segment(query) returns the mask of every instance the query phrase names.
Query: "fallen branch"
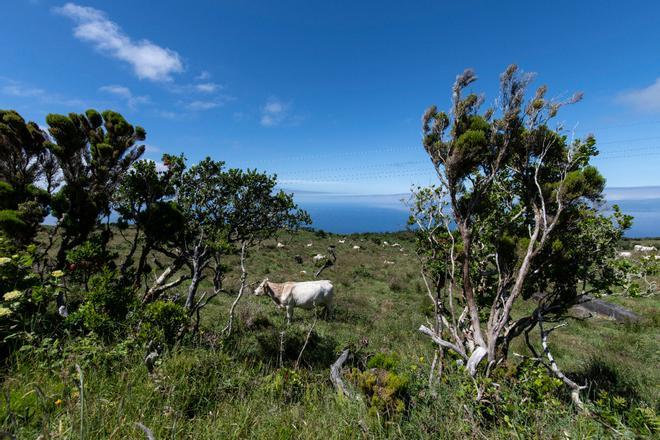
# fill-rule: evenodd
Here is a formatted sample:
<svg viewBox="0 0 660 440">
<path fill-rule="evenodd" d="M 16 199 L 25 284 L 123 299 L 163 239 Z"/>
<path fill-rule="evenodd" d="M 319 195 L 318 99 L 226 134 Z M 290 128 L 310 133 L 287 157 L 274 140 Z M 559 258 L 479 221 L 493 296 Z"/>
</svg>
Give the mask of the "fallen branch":
<svg viewBox="0 0 660 440">
<path fill-rule="evenodd" d="M 349 349 L 345 349 L 341 354 L 337 360 L 331 365 L 330 370 L 330 379 L 334 387 L 341 396 L 347 397 L 350 399 L 358 399 L 348 388 L 341 377 L 341 373 L 343 365 L 348 358 L 349 354 Z"/>
<path fill-rule="evenodd" d="M 551 352 L 550 352 L 547 340 L 549 334 L 556 329 L 565 326 L 565 323 L 556 326 L 547 331 L 544 330 L 543 325 L 542 313 L 537 313 L 539 327 L 541 335 L 541 341 L 544 353 L 550 362 L 550 370 L 571 389 L 571 396 L 572 400 L 580 411 L 589 414 L 589 412 L 580 398 L 580 391 L 586 388 L 586 386 L 580 386 L 565 375 L 559 368 Z"/>
</svg>

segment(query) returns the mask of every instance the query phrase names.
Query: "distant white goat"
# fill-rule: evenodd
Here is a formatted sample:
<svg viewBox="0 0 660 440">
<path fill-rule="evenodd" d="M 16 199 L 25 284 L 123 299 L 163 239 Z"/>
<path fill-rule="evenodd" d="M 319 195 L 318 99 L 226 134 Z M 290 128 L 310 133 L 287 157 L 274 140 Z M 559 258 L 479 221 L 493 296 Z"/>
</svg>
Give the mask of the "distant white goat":
<svg viewBox="0 0 660 440">
<path fill-rule="evenodd" d="M 310 242 L 306 244 L 306 247 L 311 247 L 314 245 L 312 244 L 314 243 Z"/>
<path fill-rule="evenodd" d="M 632 252 L 626 251 L 620 251 L 618 254 L 619 257 L 624 258 L 630 258 L 632 256 Z"/>
<path fill-rule="evenodd" d="M 313 259 L 314 262 L 322 261 L 322 260 L 326 259 L 326 256 L 321 254 L 318 254 L 314 256 Z"/>
<path fill-rule="evenodd" d="M 361 248 L 360 246 L 356 245 L 354 245 L 353 248 L 354 250 L 358 250 L 358 252 Z"/>
<path fill-rule="evenodd" d="M 286 246 L 283 243 L 279 242 L 277 244 L 277 248 L 283 248 Z"/>
<path fill-rule="evenodd" d="M 639 245 L 635 245 L 634 248 L 635 251 L 642 252 L 653 252 L 657 251 L 657 248 L 653 246 L 647 246 Z"/>
</svg>

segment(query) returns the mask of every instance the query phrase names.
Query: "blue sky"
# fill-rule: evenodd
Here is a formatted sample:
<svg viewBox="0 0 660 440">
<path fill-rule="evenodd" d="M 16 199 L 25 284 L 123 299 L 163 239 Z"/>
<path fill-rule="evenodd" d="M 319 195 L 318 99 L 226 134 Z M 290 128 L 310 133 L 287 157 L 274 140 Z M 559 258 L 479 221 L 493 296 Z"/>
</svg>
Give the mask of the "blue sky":
<svg viewBox="0 0 660 440">
<path fill-rule="evenodd" d="M 193 162 L 209 155 L 232 166 L 258 168 L 279 174 L 283 186 L 296 190 L 356 194 L 393 194 L 406 192 L 412 184 L 433 183 L 431 168 L 420 145 L 420 116 L 431 103 L 447 109 L 454 76 L 468 66 L 474 68 L 480 78 L 473 89 L 485 92 L 487 103 L 495 99 L 498 74 L 511 62 L 519 64 L 525 70 L 539 73 L 534 85 L 548 84 L 551 96 L 566 97 L 579 90 L 585 93 L 584 101 L 561 112 L 559 120 L 579 134 L 595 133 L 603 157 L 595 160 L 612 187 L 660 186 L 660 3 L 652 1 L 509 2 L 271 1 L 158 1 L 92 1 L 4 0 L 0 20 L 0 107 L 14 109 L 43 125 L 46 113 L 112 108 L 147 129 L 147 157 L 157 160 L 162 152 L 183 153 Z"/>
</svg>

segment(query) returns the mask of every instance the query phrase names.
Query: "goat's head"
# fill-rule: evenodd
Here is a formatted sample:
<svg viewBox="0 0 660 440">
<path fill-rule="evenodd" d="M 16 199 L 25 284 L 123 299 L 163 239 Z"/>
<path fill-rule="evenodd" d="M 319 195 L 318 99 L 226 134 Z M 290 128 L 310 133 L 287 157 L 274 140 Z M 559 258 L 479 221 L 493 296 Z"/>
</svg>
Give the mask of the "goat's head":
<svg viewBox="0 0 660 440">
<path fill-rule="evenodd" d="M 259 296 L 265 295 L 269 293 L 268 280 L 268 278 L 265 278 L 254 291 L 254 295 Z"/>
</svg>

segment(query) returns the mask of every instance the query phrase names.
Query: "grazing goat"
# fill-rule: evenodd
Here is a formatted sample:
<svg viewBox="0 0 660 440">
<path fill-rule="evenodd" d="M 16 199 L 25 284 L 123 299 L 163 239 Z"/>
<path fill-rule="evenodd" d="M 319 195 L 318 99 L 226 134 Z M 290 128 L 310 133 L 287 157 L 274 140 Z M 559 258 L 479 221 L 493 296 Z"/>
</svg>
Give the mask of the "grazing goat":
<svg viewBox="0 0 660 440">
<path fill-rule="evenodd" d="M 293 311 L 295 307 L 306 309 L 311 309 L 317 306 L 324 306 L 330 316 L 332 312 L 333 306 L 334 287 L 329 280 L 325 280 L 298 282 L 272 283 L 266 277 L 253 293 L 257 296 L 268 295 L 279 308 L 286 308 L 287 323 L 290 323 L 293 316 Z"/>
<path fill-rule="evenodd" d="M 635 251 L 642 252 L 653 252 L 657 251 L 657 248 L 652 246 L 649 246 L 635 245 L 634 248 Z"/>
</svg>

